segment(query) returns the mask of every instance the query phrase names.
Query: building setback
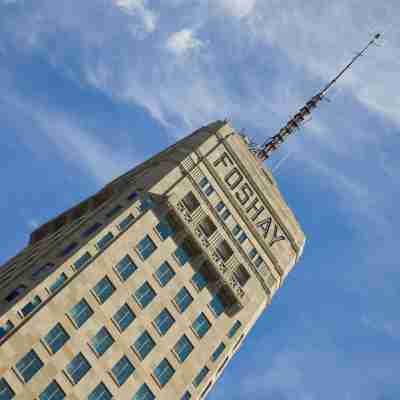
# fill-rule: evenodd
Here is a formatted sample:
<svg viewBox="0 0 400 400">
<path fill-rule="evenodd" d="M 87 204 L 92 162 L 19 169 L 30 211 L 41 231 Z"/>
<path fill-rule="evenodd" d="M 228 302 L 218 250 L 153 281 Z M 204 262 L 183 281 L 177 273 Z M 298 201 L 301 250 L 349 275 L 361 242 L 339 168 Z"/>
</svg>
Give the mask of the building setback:
<svg viewBox="0 0 400 400">
<path fill-rule="evenodd" d="M 164 399 L 201 399 L 205 397 L 258 318 L 270 303 L 273 296 L 301 255 L 305 238 L 295 218 L 283 199 L 270 172 L 257 162 L 246 141 L 226 121 L 217 121 L 200 129 L 113 181 L 95 195 L 62 214 L 32 233 L 29 245 L 0 269 L 0 400 L 29 399 L 47 400 L 74 399 L 105 400 L 113 398 L 141 400 Z"/>
</svg>

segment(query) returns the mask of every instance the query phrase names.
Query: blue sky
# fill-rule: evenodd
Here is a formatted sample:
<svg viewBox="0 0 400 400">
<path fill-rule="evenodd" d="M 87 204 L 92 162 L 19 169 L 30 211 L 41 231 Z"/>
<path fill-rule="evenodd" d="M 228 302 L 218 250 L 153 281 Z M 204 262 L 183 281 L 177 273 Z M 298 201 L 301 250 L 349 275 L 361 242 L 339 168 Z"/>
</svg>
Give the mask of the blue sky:
<svg viewBox="0 0 400 400">
<path fill-rule="evenodd" d="M 330 94 L 331 103 L 323 103 L 305 128 L 268 162 L 307 236 L 304 255 L 213 390 L 210 399 L 298 400 L 333 399 L 391 400 L 400 398 L 400 322 L 399 318 L 400 280 L 398 256 L 399 236 L 395 228 L 400 222 L 397 206 L 400 191 L 396 174 L 400 167 L 399 150 L 400 103 L 398 75 L 400 64 L 398 17 L 400 6 L 396 0 L 377 2 L 369 0 L 307 1 L 209 0 L 126 0 L 57 1 L 0 0 L 0 176 L 3 194 L 0 198 L 1 232 L 0 264 L 24 247 L 32 229 L 99 189 L 102 185 L 198 127 L 216 119 L 229 118 L 237 129 L 243 129 L 258 142 L 271 135 L 357 52 L 377 29 L 384 31 L 383 47 L 371 49 Z"/>
</svg>

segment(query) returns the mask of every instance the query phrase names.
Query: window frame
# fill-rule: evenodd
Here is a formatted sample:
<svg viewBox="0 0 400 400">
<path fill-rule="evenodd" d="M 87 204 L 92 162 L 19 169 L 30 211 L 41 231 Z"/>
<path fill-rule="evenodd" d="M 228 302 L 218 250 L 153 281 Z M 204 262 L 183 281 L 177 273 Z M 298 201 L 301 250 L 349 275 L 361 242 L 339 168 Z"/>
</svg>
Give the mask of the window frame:
<svg viewBox="0 0 400 400">
<path fill-rule="evenodd" d="M 136 315 L 127 302 L 120 306 L 117 311 L 112 315 L 111 319 L 114 324 L 120 333 L 124 332 L 136 319 Z M 126 321 L 126 315 L 129 314 L 129 321 L 127 325 L 121 325 L 120 320 L 121 322 L 120 318 L 117 322 L 116 318 L 116 314 L 118 314 L 123 308 L 127 308 L 127 313 L 123 314 L 122 321 Z"/>
<path fill-rule="evenodd" d="M 145 261 L 152 256 L 157 249 L 157 247 L 151 236 L 147 234 L 136 244 L 135 249 L 140 258 L 144 261 Z M 146 246 L 141 249 L 138 247 L 143 246 L 141 245 Z M 145 245 L 143 243 L 146 241 L 149 243 Z M 150 250 L 146 250 L 149 248 L 150 246 Z M 149 251 L 149 253 L 146 252 Z"/>
<path fill-rule="evenodd" d="M 83 354 L 82 352 L 78 352 L 73 358 L 66 366 L 63 370 L 68 379 L 73 386 L 77 385 L 86 375 L 92 368 L 92 367 L 87 359 Z M 75 381 L 74 376 L 70 371 L 68 371 L 69 368 L 73 362 L 77 362 L 78 358 L 80 363 L 79 363 L 78 367 L 74 369 L 74 372 L 80 369 L 83 363 L 86 369 L 82 375 L 77 376 L 78 380 Z"/>
<path fill-rule="evenodd" d="M 80 300 L 73 306 L 68 310 L 66 314 L 71 321 L 75 328 L 78 329 L 84 325 L 90 318 L 94 313 L 93 309 L 85 298 L 83 298 Z M 71 314 L 71 312 L 79 303 L 85 304 L 85 310 L 89 310 L 89 314 L 82 323 L 78 324 L 75 319 Z M 84 311 L 80 311 L 78 315 L 79 317 L 83 312 Z"/>
<path fill-rule="evenodd" d="M 208 318 L 207 317 L 204 312 L 200 312 L 193 322 L 192 321 L 191 328 L 192 330 L 198 339 L 201 339 L 206 336 L 206 335 L 212 327 L 212 325 Z M 200 335 L 196 329 L 195 329 L 194 325 L 201 317 L 202 316 L 203 316 L 205 321 L 208 322 L 208 326 L 206 330 L 201 334 Z"/>
<path fill-rule="evenodd" d="M 105 303 L 114 293 L 116 290 L 116 288 L 114 284 L 110 278 L 106 275 L 98 281 L 90 291 L 96 299 L 101 305 Z M 111 291 L 103 300 L 102 295 L 102 294 L 105 289 L 105 287 L 103 287 L 97 294 L 97 290 L 98 286 L 104 281 L 105 281 L 110 284 L 111 290 Z"/>
<path fill-rule="evenodd" d="M 136 369 L 132 362 L 129 359 L 126 355 L 123 355 L 113 366 L 110 371 L 110 374 L 112 377 L 117 386 L 120 387 L 133 375 Z M 125 361 L 126 363 L 125 365 L 121 367 L 123 374 L 121 375 L 121 371 L 118 371 L 118 376 L 115 371 L 116 367 Z M 128 366 L 129 370 L 128 374 L 125 373 L 126 369 L 126 366 Z M 122 379 L 118 378 L 122 376 Z"/>
</svg>

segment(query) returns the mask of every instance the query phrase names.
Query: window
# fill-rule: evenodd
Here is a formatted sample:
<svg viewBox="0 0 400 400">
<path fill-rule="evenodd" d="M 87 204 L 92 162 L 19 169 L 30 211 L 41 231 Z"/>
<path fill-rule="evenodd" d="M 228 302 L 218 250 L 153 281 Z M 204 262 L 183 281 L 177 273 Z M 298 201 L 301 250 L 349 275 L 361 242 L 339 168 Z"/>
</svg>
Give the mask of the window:
<svg viewBox="0 0 400 400">
<path fill-rule="evenodd" d="M 121 259 L 115 267 L 117 273 L 122 281 L 126 281 L 137 269 L 136 265 L 128 255 L 127 255 Z"/>
<path fill-rule="evenodd" d="M 199 184 L 204 193 L 208 196 L 212 194 L 214 190 L 213 188 L 206 177 L 203 177 Z"/>
<path fill-rule="evenodd" d="M 157 329 L 161 336 L 165 335 L 167 332 L 175 322 L 174 318 L 172 316 L 169 311 L 165 308 L 164 308 L 158 316 L 154 319 L 154 323 Z"/>
<path fill-rule="evenodd" d="M 155 369 L 154 368 L 153 375 L 160 386 L 161 388 L 165 386 L 171 378 L 174 375 L 175 371 L 174 369 L 166 358 L 165 357 Z"/>
<path fill-rule="evenodd" d="M 96 245 L 99 250 L 103 249 L 108 246 L 111 241 L 112 241 L 114 237 L 113 233 L 109 232 L 101 238 L 97 243 Z"/>
<path fill-rule="evenodd" d="M 219 213 L 225 208 L 225 204 L 221 201 L 216 205 L 215 209 L 216 207 L 217 212 L 219 212 Z"/>
<path fill-rule="evenodd" d="M 138 196 L 138 192 L 135 191 L 131 193 L 127 198 L 128 201 L 132 201 L 136 199 Z"/>
<path fill-rule="evenodd" d="M 65 394 L 58 384 L 54 379 L 39 396 L 39 400 L 61 400 L 65 398 Z"/>
<path fill-rule="evenodd" d="M 211 219 L 207 216 L 199 223 L 201 229 L 206 237 L 209 238 L 217 229 L 217 228 Z"/>
<path fill-rule="evenodd" d="M 233 228 L 232 233 L 235 237 L 242 231 L 242 229 L 238 224 Z"/>
<path fill-rule="evenodd" d="M 48 289 L 51 294 L 57 291 L 67 280 L 68 279 L 66 274 L 65 273 L 61 273 L 57 279 L 50 285 Z"/>
<path fill-rule="evenodd" d="M 197 272 L 193 275 L 192 280 L 192 282 L 196 289 L 200 291 L 206 286 L 208 282 L 207 281 L 203 274 L 201 272 Z"/>
<path fill-rule="evenodd" d="M 222 212 L 221 217 L 224 221 L 226 221 L 231 214 L 229 210 L 227 209 L 226 209 Z"/>
<path fill-rule="evenodd" d="M 233 272 L 234 275 L 239 283 L 243 288 L 250 278 L 250 274 L 242 264 L 241 264 L 237 266 Z"/>
<path fill-rule="evenodd" d="M 205 365 L 194 379 L 193 381 L 193 385 L 197 388 L 202 382 L 206 376 L 208 374 L 209 370 Z"/>
<path fill-rule="evenodd" d="M 206 317 L 204 313 L 200 313 L 200 314 L 192 324 L 192 327 L 197 336 L 200 338 L 204 337 L 204 336 L 210 328 L 211 324 Z"/>
<path fill-rule="evenodd" d="M 236 321 L 229 331 L 227 336 L 230 338 L 233 338 L 242 325 L 240 321 Z"/>
<path fill-rule="evenodd" d="M 155 276 L 159 283 L 161 287 L 163 287 L 167 285 L 167 284 L 176 274 L 168 262 L 163 262 L 160 267 L 156 270 L 155 275 Z"/>
<path fill-rule="evenodd" d="M 10 400 L 14 398 L 15 394 L 7 382 L 4 378 L 0 378 L 0 399 L 3 400 Z"/>
<path fill-rule="evenodd" d="M 57 323 L 48 333 L 44 338 L 44 341 L 53 354 L 57 352 L 70 338 L 70 337 L 60 323 Z"/>
<path fill-rule="evenodd" d="M 33 279 L 37 279 L 42 277 L 46 274 L 51 272 L 54 268 L 54 264 L 52 263 L 46 263 L 46 264 L 37 269 L 31 274 L 31 278 Z"/>
<path fill-rule="evenodd" d="M 120 331 L 122 332 L 126 330 L 129 326 L 135 319 L 136 317 L 135 315 L 129 306 L 125 302 L 125 304 L 121 306 L 119 310 L 114 314 L 112 318 L 115 323 Z"/>
<path fill-rule="evenodd" d="M 130 214 L 122 220 L 118 225 L 118 228 L 122 231 L 126 230 L 134 221 L 135 219 L 133 215 L 131 214 Z"/>
<path fill-rule="evenodd" d="M 85 230 L 82 234 L 82 236 L 86 238 L 87 237 L 91 235 L 96 232 L 100 228 L 102 224 L 98 222 L 96 222 L 96 223 Z"/>
<path fill-rule="evenodd" d="M 92 256 L 91 255 L 89 252 L 85 252 L 84 254 L 75 261 L 74 266 L 75 270 L 79 270 L 85 266 L 88 263 Z"/>
<path fill-rule="evenodd" d="M 136 300 L 142 308 L 144 308 L 156 297 L 156 293 L 147 281 L 142 286 L 137 289 L 134 296 Z"/>
<path fill-rule="evenodd" d="M 155 400 L 155 396 L 154 395 L 146 384 L 144 383 L 139 389 L 136 393 L 132 399 L 133 400 Z"/>
<path fill-rule="evenodd" d="M 25 383 L 29 382 L 34 375 L 43 367 L 43 363 L 34 350 L 31 350 L 23 357 L 16 363 L 16 369 L 21 377 L 22 377 Z"/>
<path fill-rule="evenodd" d="M 110 218 L 115 215 L 121 210 L 122 210 L 123 207 L 120 205 L 118 205 L 116 206 L 106 213 L 106 217 L 109 218 Z"/>
<path fill-rule="evenodd" d="M 93 292 L 100 303 L 101 304 L 103 304 L 112 294 L 115 290 L 115 287 L 107 276 L 103 278 L 93 287 Z"/>
<path fill-rule="evenodd" d="M 174 298 L 174 302 L 180 312 L 183 313 L 192 302 L 193 298 L 189 292 L 185 287 L 182 287 L 179 291 Z"/>
<path fill-rule="evenodd" d="M 156 250 L 156 246 L 150 237 L 151 236 L 146 235 L 138 244 L 136 248 L 141 257 L 145 260 L 150 257 L 151 254 Z"/>
<path fill-rule="evenodd" d="M 132 364 L 126 356 L 123 356 L 112 368 L 111 372 L 116 381 L 119 387 L 120 386 L 124 384 L 128 378 L 132 375 L 135 370 L 134 366 Z"/>
<path fill-rule="evenodd" d="M 256 260 L 255 259 L 254 263 L 257 269 L 258 268 L 259 268 L 263 262 L 263 260 L 259 255 Z"/>
<path fill-rule="evenodd" d="M 199 201 L 197 199 L 192 192 L 189 192 L 182 200 L 185 206 L 190 213 L 191 213 L 197 209 L 200 205 Z"/>
<path fill-rule="evenodd" d="M 80 328 L 93 314 L 93 311 L 85 299 L 83 299 L 80 301 L 74 306 L 70 309 L 69 314 L 69 315 L 76 327 L 76 328 Z"/>
<path fill-rule="evenodd" d="M 173 235 L 174 232 L 171 226 L 165 221 L 160 221 L 156 226 L 156 230 L 161 240 L 165 240 L 166 239 L 170 236 Z"/>
<path fill-rule="evenodd" d="M 101 382 L 101 383 L 97 385 L 93 391 L 89 394 L 88 399 L 89 400 L 110 400 L 112 399 L 112 395 L 105 385 Z"/>
<path fill-rule="evenodd" d="M 237 238 L 238 242 L 241 244 L 247 239 L 247 235 L 243 232 L 241 232 L 239 236 Z"/>
<path fill-rule="evenodd" d="M 211 358 L 213 362 L 217 361 L 217 360 L 224 351 L 226 347 L 226 345 L 222 342 L 221 342 L 212 354 Z"/>
<path fill-rule="evenodd" d="M 253 260 L 257 255 L 258 254 L 255 248 L 252 248 L 249 253 L 250 260 L 251 259 Z"/>
<path fill-rule="evenodd" d="M 178 359 L 180 363 L 184 362 L 190 354 L 194 348 L 193 344 L 190 341 L 186 335 L 183 335 L 178 341 L 175 345 L 173 349 L 174 353 Z"/>
<path fill-rule="evenodd" d="M 91 368 L 91 367 L 89 363 L 83 355 L 82 353 L 78 353 L 67 366 L 65 370 L 66 373 L 71 380 L 72 384 L 77 384 L 86 374 Z"/>
<path fill-rule="evenodd" d="M 214 297 L 209 304 L 209 306 L 215 317 L 219 317 L 224 311 L 224 306 L 220 300 L 218 296 L 214 296 Z"/>
<path fill-rule="evenodd" d="M 10 330 L 14 328 L 14 324 L 9 320 L 8 320 L 1 326 L 0 327 L 0 339 L 7 334 Z"/>
<path fill-rule="evenodd" d="M 66 247 L 64 249 L 58 256 L 60 257 L 64 257 L 66 256 L 74 250 L 78 245 L 78 243 L 76 242 L 72 242 Z"/>
<path fill-rule="evenodd" d="M 147 331 L 144 331 L 135 342 L 133 346 L 138 356 L 141 360 L 144 360 L 145 358 L 151 351 L 155 346 L 155 342 Z"/>
<path fill-rule="evenodd" d="M 144 212 L 153 207 L 153 201 L 150 196 L 146 195 L 145 195 L 143 199 L 141 199 L 139 204 L 138 209 L 140 212 Z"/>
<path fill-rule="evenodd" d="M 191 393 L 188 391 L 186 391 L 183 396 L 182 396 L 180 400 L 190 400 L 191 398 Z"/>
<path fill-rule="evenodd" d="M 5 298 L 6 301 L 8 302 L 12 302 L 22 294 L 24 293 L 27 288 L 25 285 L 19 285 L 19 286 L 12 290 Z"/>
<path fill-rule="evenodd" d="M 225 240 L 222 240 L 217 246 L 216 250 L 222 259 L 223 261 L 227 261 L 233 254 L 233 252 L 231 248 Z"/>
<path fill-rule="evenodd" d="M 189 256 L 186 252 L 182 246 L 181 246 L 177 248 L 174 253 L 176 259 L 178 263 L 182 266 L 189 260 Z"/>
<path fill-rule="evenodd" d="M 22 317 L 26 317 L 27 316 L 35 310 L 41 303 L 42 302 L 40 297 L 36 295 L 32 300 L 32 301 L 28 303 L 20 310 L 20 314 Z"/>
<path fill-rule="evenodd" d="M 102 356 L 112 345 L 114 343 L 114 339 L 113 338 L 109 332 L 105 327 L 102 327 L 97 333 L 95 336 L 94 335 L 90 341 L 90 343 L 91 347 L 98 357 Z"/>
</svg>

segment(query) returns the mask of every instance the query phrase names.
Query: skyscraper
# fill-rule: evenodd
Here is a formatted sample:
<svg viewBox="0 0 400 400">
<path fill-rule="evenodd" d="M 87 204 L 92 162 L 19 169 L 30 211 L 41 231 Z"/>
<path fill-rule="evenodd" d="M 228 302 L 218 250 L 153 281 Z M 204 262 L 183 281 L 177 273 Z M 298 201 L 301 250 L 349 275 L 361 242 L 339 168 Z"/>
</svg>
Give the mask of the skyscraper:
<svg viewBox="0 0 400 400">
<path fill-rule="evenodd" d="M 95 195 L 62 214 L 33 232 L 28 246 L 0 269 L 0 400 L 31 399 L 46 400 L 73 399 L 106 400 L 111 398 L 140 400 L 163 399 L 199 399 L 205 397 L 258 318 L 269 305 L 273 296 L 301 255 L 305 239 L 300 227 L 281 195 L 271 173 L 257 162 L 248 142 L 225 121 L 217 121 L 200 129 L 113 181 Z"/>
</svg>

